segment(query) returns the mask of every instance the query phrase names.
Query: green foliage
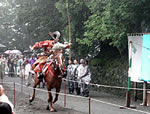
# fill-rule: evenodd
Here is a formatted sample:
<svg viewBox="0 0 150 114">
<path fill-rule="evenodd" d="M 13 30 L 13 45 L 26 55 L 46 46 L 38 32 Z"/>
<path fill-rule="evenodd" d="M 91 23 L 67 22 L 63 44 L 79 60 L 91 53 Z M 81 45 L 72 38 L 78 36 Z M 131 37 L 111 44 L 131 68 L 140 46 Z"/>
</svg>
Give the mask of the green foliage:
<svg viewBox="0 0 150 114">
<path fill-rule="evenodd" d="M 92 0 L 88 5 L 91 10 L 92 14 L 89 18 L 85 23 L 85 28 L 84 39 L 82 40 L 77 40 L 82 44 L 87 44 L 88 46 L 92 46 L 94 41 L 109 42 L 109 45 L 111 45 L 118 48 L 119 52 L 122 53 L 127 47 L 127 33 L 138 32 L 142 32 L 142 30 L 141 25 L 143 21 L 146 22 L 147 18 L 149 18 L 150 16 L 147 15 L 150 8 L 148 7 L 148 3 L 149 4 L 147 0 L 141 0 L 143 1 L 135 0 L 131 1 L 127 0 L 126 1 L 114 0 Z M 143 9 L 144 7 L 144 11 Z"/>
<path fill-rule="evenodd" d="M 57 30 L 61 31 L 62 35 L 61 35 L 63 39 L 61 41 L 69 41 L 67 10 L 67 4 L 69 7 L 70 16 L 71 22 L 71 27 L 72 49 L 72 55 L 75 57 L 79 57 L 83 56 L 86 57 L 90 54 L 93 58 L 99 54 L 100 54 L 100 49 L 102 48 L 101 44 L 104 43 L 109 47 L 110 45 L 118 49 L 119 53 L 122 55 L 125 50 L 127 50 L 127 33 L 138 32 L 150 32 L 150 14 L 149 16 L 150 6 L 149 8 L 150 2 L 147 0 L 1 0 L 0 3 L 4 5 L 0 5 L 0 24 L 3 25 L 3 23 L 9 22 L 10 26 L 7 30 L 1 27 L 0 34 L 0 41 L 5 44 L 6 43 L 11 47 L 23 48 L 21 49 L 28 48 L 28 45 L 33 45 L 37 41 L 49 39 L 48 32 Z M 16 39 L 13 42 L 12 39 Z M 21 40 L 21 44 L 19 43 Z"/>
</svg>

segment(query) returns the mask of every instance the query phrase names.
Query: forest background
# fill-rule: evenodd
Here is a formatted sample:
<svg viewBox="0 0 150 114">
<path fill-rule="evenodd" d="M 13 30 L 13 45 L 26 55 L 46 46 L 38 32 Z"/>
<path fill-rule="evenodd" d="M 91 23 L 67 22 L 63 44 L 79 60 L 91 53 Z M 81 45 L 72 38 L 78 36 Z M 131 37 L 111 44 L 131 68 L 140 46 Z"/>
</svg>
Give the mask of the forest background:
<svg viewBox="0 0 150 114">
<path fill-rule="evenodd" d="M 89 60 L 89 64 L 91 68 L 92 76 L 92 83 L 96 83 L 103 84 L 119 86 L 127 86 L 128 68 L 128 52 L 127 33 L 137 33 L 150 32 L 150 14 L 149 16 L 150 8 L 150 4 L 149 0 L 0 0 L 0 42 L 8 47 L 8 49 L 18 49 L 22 51 L 29 49 L 29 45 L 33 45 L 35 42 L 49 39 L 48 32 L 56 30 L 61 32 L 61 42 L 69 42 L 69 30 L 67 12 L 67 6 L 69 9 L 69 13 L 71 25 L 71 40 L 72 44 L 71 51 L 72 59 L 76 58 L 77 59 L 86 58 Z M 120 91 L 120 95 L 124 94 L 124 91 Z M 116 92 L 114 90 L 114 95 Z"/>
</svg>

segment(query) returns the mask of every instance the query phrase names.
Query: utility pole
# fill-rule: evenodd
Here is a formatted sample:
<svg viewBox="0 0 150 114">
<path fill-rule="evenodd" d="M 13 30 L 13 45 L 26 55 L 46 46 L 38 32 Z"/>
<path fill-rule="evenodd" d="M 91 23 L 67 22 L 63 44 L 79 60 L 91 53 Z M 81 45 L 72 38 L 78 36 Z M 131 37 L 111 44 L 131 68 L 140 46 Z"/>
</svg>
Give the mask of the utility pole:
<svg viewBox="0 0 150 114">
<path fill-rule="evenodd" d="M 69 7 L 69 0 L 66 0 L 67 12 L 68 21 L 69 31 L 69 43 L 71 43 L 71 24 L 70 20 Z M 71 48 L 70 46 L 69 56 L 69 60 L 71 60 Z"/>
</svg>

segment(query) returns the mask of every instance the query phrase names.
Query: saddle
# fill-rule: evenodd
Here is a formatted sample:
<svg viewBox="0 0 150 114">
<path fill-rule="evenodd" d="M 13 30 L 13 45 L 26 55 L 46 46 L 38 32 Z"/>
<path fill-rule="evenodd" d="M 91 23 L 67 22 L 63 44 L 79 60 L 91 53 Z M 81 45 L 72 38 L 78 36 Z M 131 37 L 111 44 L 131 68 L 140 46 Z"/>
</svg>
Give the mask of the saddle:
<svg viewBox="0 0 150 114">
<path fill-rule="evenodd" d="M 41 56 L 40 58 L 36 60 L 34 64 L 32 66 L 31 70 L 35 70 L 33 69 L 41 62 L 46 62 L 46 61 L 48 57 L 46 56 Z"/>
</svg>

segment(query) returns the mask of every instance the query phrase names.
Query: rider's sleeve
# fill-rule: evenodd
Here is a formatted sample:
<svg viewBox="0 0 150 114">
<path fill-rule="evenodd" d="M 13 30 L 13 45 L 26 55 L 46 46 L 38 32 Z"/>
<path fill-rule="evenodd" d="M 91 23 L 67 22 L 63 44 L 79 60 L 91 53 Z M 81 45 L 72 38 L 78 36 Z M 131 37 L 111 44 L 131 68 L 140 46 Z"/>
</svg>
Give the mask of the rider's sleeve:
<svg viewBox="0 0 150 114">
<path fill-rule="evenodd" d="M 36 49 L 40 47 L 39 44 L 39 42 L 37 42 L 33 45 L 32 49 Z"/>
<path fill-rule="evenodd" d="M 66 45 L 65 49 L 66 49 L 70 48 L 70 45 Z"/>
<path fill-rule="evenodd" d="M 54 45 L 53 48 L 54 49 L 66 49 L 70 47 L 68 44 L 67 44 L 58 43 Z"/>
<path fill-rule="evenodd" d="M 47 47 L 51 46 L 51 41 L 49 40 L 45 40 L 47 41 L 36 42 L 34 46 L 31 48 L 35 49 Z"/>
</svg>

